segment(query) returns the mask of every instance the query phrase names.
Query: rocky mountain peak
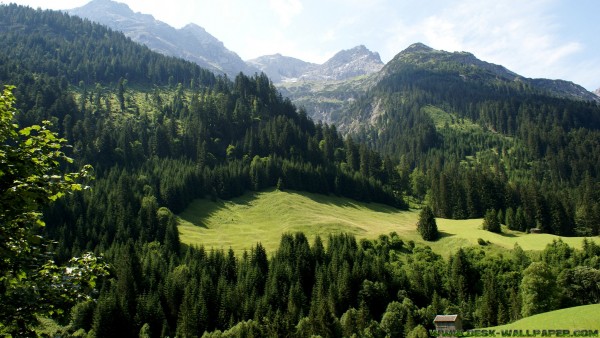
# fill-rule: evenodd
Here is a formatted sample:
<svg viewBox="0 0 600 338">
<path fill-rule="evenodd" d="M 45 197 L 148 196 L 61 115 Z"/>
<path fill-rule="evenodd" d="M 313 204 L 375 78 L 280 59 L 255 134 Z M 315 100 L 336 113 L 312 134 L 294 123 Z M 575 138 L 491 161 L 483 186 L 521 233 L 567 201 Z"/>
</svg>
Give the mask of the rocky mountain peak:
<svg viewBox="0 0 600 338">
<path fill-rule="evenodd" d="M 335 81 L 344 80 L 359 76 L 371 74 L 377 72 L 382 69 L 384 65 L 381 60 L 380 55 L 376 52 L 372 52 L 362 45 L 350 49 L 340 51 L 322 65 L 303 75 L 300 79 L 311 81 Z"/>
<path fill-rule="evenodd" d="M 600 96 L 600 88 L 596 89 L 593 93 L 598 96 Z"/>
<path fill-rule="evenodd" d="M 417 52 L 429 52 L 434 51 L 434 49 L 422 43 L 419 42 L 417 43 L 412 44 L 405 49 L 402 53 Z"/>
<path fill-rule="evenodd" d="M 80 13 L 95 13 L 95 19 L 107 20 L 110 16 L 114 19 L 118 17 L 129 17 L 136 16 L 138 20 L 142 18 L 154 21 L 154 17 L 150 15 L 146 15 L 139 13 L 134 13 L 126 4 L 110 0 L 92 0 L 84 6 L 68 11 L 71 14 L 81 16 Z"/>
<path fill-rule="evenodd" d="M 250 65 L 256 67 L 267 74 L 275 83 L 283 82 L 306 81 L 337 81 L 349 79 L 355 77 L 374 73 L 382 69 L 384 65 L 378 53 L 370 51 L 364 45 L 360 45 L 347 50 L 343 50 L 337 53 L 331 58 L 321 65 L 305 62 L 295 58 L 283 56 L 280 54 L 268 55 L 246 61 Z"/>
<path fill-rule="evenodd" d="M 343 50 L 335 54 L 333 57 L 323 64 L 323 66 L 330 67 L 335 67 L 351 63 L 363 63 L 367 62 L 373 64 L 379 64 L 383 67 L 383 62 L 382 62 L 378 53 L 376 52 L 372 52 L 363 45 L 358 46 L 347 50 Z"/>
<path fill-rule="evenodd" d="M 134 41 L 145 45 L 157 52 L 167 55 L 182 58 L 195 63 L 218 74 L 226 74 L 234 78 L 239 72 L 250 74 L 256 73 L 257 69 L 249 66 L 235 53 L 225 48 L 224 44 L 201 27 L 195 24 L 189 24 L 181 29 L 177 29 L 146 14 L 135 13 L 125 4 L 110 0 L 94 0 L 85 5 L 68 11 L 69 14 L 76 15 L 107 26 L 112 29 L 122 32 Z"/>
<path fill-rule="evenodd" d="M 190 23 L 186 25 L 180 30 L 186 31 L 203 34 L 208 34 L 206 30 L 202 27 L 198 25 L 193 23 Z"/>
</svg>

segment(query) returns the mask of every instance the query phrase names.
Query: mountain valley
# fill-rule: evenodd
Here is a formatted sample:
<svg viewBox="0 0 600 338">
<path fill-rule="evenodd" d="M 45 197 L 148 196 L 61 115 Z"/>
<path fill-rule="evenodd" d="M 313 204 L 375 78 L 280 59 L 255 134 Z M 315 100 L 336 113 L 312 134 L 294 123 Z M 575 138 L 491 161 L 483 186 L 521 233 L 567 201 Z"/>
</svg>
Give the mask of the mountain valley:
<svg viewBox="0 0 600 338">
<path fill-rule="evenodd" d="M 278 336 L 295 337 L 419 337 L 434 329 L 433 320 L 438 313 L 460 313 L 465 329 L 494 327 L 555 310 L 600 303 L 600 97 L 569 81 L 526 78 L 467 52 L 446 52 L 415 42 L 384 64 L 378 54 L 361 45 L 341 51 L 321 65 L 277 54 L 245 61 L 194 23 L 179 30 L 110 0 L 97 0 L 67 13 L 0 4 L 0 84 L 4 87 L 0 104 L 0 336 L 169 337 Z M 585 316 L 597 321 L 597 314 L 585 310 Z"/>
</svg>

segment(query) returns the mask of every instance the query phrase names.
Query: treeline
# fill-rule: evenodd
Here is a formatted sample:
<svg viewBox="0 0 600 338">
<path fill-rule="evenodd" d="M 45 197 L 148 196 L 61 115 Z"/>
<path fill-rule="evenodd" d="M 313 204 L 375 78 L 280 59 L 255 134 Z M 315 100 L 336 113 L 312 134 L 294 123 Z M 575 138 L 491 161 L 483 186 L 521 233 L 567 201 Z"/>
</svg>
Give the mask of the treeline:
<svg viewBox="0 0 600 338">
<path fill-rule="evenodd" d="M 443 62 L 439 67 L 415 65 L 399 60 L 395 66 L 395 70 L 382 79 L 354 108 L 355 117 L 370 111 L 374 101 L 386 113 L 375 122 L 375 127 L 365 127 L 355 135 L 357 140 L 367 143 L 384 154 L 403 161 L 404 176 L 422 180 L 420 191 L 407 179 L 403 189 L 407 194 L 424 196 L 439 217 L 460 218 L 482 217 L 490 208 L 503 215 L 520 213 L 518 225 L 505 223 L 514 229 L 525 231 L 537 227 L 546 232 L 564 235 L 596 235 L 600 233 L 600 197 L 596 192 L 599 184 L 600 152 L 600 108 L 597 103 L 570 100 L 553 97 L 522 82 L 501 80 L 475 67 L 467 69 L 458 62 Z M 451 121 L 440 126 L 438 108 L 445 115 L 444 119 Z"/>
<path fill-rule="evenodd" d="M 326 337 L 349 337 L 353 336 L 386 337 L 410 336 L 420 331 L 434 329 L 432 321 L 436 314 L 455 313 L 462 315 L 465 329 L 503 324 L 534 314 L 562 308 L 600 302 L 600 248 L 591 241 L 584 241 L 582 250 L 574 250 L 562 241 L 555 241 L 538 255 L 528 255 L 518 246 L 505 255 L 491 255 L 479 248 L 460 249 L 446 260 L 429 249 L 402 241 L 395 233 L 380 236 L 378 240 L 357 240 L 349 235 L 331 235 L 324 244 L 318 236 L 310 246 L 303 233 L 283 235 L 279 249 L 269 257 L 260 243 L 237 258 L 232 251 L 206 251 L 201 248 L 182 248 L 182 255 L 176 255 L 161 243 L 124 243 L 115 245 L 106 252 L 115 261 L 113 279 L 106 281 L 97 303 L 90 301 L 76 306 L 66 332 L 83 331 L 98 337 L 127 336 L 161 337 L 166 336 L 196 337 L 249 336 L 305 337 L 315 335 Z"/>
</svg>

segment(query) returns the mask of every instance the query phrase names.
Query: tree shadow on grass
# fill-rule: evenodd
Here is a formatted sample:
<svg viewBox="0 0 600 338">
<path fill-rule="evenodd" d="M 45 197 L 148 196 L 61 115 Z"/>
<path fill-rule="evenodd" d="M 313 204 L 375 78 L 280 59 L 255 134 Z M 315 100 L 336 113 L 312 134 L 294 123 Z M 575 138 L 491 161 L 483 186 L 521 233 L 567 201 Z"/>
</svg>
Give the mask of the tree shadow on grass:
<svg viewBox="0 0 600 338">
<path fill-rule="evenodd" d="M 443 238 L 451 237 L 456 235 L 457 234 L 453 234 L 442 231 L 438 231 L 438 237 L 436 241 L 438 241 Z"/>
<path fill-rule="evenodd" d="M 178 214 L 179 218 L 201 228 L 209 229 L 205 220 L 210 218 L 221 211 L 221 210 L 230 208 L 232 204 L 236 206 L 242 206 L 248 208 L 254 205 L 254 201 L 260 198 L 259 194 L 266 192 L 270 192 L 273 190 L 269 189 L 269 190 L 257 192 L 255 191 L 250 191 L 241 196 L 234 197 L 230 199 L 226 199 L 212 198 L 208 195 L 193 201 L 182 213 Z M 191 207 L 197 209 L 197 210 L 189 212 Z"/>
<path fill-rule="evenodd" d="M 514 238 L 518 237 L 517 235 L 510 233 L 500 232 L 502 233 L 496 233 L 499 235 L 503 237 L 510 238 Z"/>
<path fill-rule="evenodd" d="M 365 208 L 373 212 L 385 213 L 406 211 L 401 209 L 391 206 L 375 202 L 360 201 L 347 197 L 340 196 L 333 194 L 323 195 L 325 194 L 314 193 L 303 191 L 288 190 L 287 192 L 300 195 L 317 203 L 332 206 L 343 208 L 351 208 L 356 209 Z"/>
<path fill-rule="evenodd" d="M 258 192 L 254 191 L 247 192 L 243 195 L 229 199 L 211 199 L 210 196 L 196 200 L 192 203 L 201 203 L 201 205 L 188 206 L 184 212 L 178 215 L 181 219 L 204 229 L 209 229 L 205 221 L 210 218 L 225 208 L 228 208 L 232 204 L 245 207 L 251 207 L 255 204 L 254 201 L 260 199 L 260 195 L 266 193 L 272 193 L 276 188 L 269 188 Z M 370 202 L 360 202 L 348 198 L 331 195 L 325 195 L 303 191 L 289 190 L 282 190 L 282 193 L 300 195 L 319 204 L 343 208 L 359 209 L 364 208 L 372 212 L 384 213 L 388 214 L 404 211 L 387 205 Z M 200 209 L 195 211 L 189 212 L 189 207 Z"/>
</svg>

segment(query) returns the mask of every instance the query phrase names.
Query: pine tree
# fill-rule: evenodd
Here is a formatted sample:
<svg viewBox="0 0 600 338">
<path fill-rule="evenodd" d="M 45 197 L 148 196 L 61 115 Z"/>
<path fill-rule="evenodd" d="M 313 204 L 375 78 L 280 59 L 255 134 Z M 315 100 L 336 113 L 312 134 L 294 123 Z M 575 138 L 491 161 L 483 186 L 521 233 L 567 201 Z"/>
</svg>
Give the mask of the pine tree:
<svg viewBox="0 0 600 338">
<path fill-rule="evenodd" d="M 512 230 L 517 230 L 515 226 L 515 216 L 514 211 L 512 207 L 510 207 L 506 210 L 505 217 L 505 223 L 508 228 Z"/>
<path fill-rule="evenodd" d="M 421 235 L 423 239 L 428 241 L 432 241 L 436 240 L 439 236 L 438 230 L 434 215 L 432 210 L 429 206 L 425 206 L 421 211 L 419 216 L 419 220 L 417 224 L 417 229 Z"/>
<path fill-rule="evenodd" d="M 501 233 L 501 225 L 499 221 L 496 213 L 494 209 L 489 209 L 486 213 L 484 218 L 483 225 L 483 229 L 492 232 L 497 233 Z"/>
</svg>

